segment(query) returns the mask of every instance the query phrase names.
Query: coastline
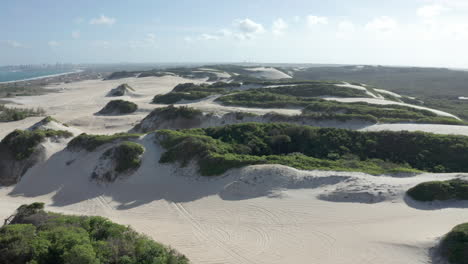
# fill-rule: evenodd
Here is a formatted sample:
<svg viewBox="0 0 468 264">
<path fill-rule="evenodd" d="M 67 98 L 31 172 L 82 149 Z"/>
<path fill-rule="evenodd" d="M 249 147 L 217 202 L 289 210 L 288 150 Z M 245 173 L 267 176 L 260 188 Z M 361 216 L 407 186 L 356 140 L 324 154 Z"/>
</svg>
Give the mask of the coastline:
<svg viewBox="0 0 468 264">
<path fill-rule="evenodd" d="M 12 81 L 0 82 L 0 84 L 9 84 L 19 82 L 29 81 L 38 80 L 42 79 L 56 77 L 71 74 L 83 72 L 85 70 L 77 70 L 69 72 L 68 72 L 56 74 L 41 76 L 31 78 L 16 80 Z"/>
</svg>

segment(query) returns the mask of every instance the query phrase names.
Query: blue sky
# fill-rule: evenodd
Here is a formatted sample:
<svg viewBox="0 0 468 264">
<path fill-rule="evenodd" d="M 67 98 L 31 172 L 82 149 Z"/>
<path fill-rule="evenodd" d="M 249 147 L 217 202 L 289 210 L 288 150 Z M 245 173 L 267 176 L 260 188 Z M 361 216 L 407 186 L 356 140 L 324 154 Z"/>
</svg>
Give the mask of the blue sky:
<svg viewBox="0 0 468 264">
<path fill-rule="evenodd" d="M 468 0 L 398 0 L 388 1 L 366 0 L 329 0 L 325 1 L 305 0 L 248 0 L 224 1 L 218 0 L 178 1 L 138 0 L 134 1 L 106 0 L 97 1 L 91 0 L 70 1 L 66 0 L 1 0 L 0 8 L 0 65 L 66 62 L 75 63 L 156 62 L 245 62 L 328 63 L 441 66 L 468 68 L 468 54 L 465 50 L 468 45 Z"/>
</svg>

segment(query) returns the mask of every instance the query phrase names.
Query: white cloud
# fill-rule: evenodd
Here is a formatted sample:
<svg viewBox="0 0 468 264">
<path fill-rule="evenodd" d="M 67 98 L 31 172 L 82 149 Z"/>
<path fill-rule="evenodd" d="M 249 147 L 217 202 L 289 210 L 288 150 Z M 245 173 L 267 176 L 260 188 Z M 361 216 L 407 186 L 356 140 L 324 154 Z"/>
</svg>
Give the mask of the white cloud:
<svg viewBox="0 0 468 264">
<path fill-rule="evenodd" d="M 296 23 L 300 21 L 301 20 L 300 16 L 294 16 L 293 20 L 294 18 L 294 22 L 296 22 Z"/>
<path fill-rule="evenodd" d="M 382 17 L 375 18 L 364 26 L 368 30 L 377 32 L 382 33 L 386 33 L 395 30 L 398 26 L 398 25 L 397 21 L 390 17 L 386 16 L 382 16 Z"/>
<path fill-rule="evenodd" d="M 12 48 L 23 48 L 26 46 L 21 43 L 17 41 L 13 40 L 8 40 L 4 41 L 0 41 L 6 44 L 8 46 Z"/>
<path fill-rule="evenodd" d="M 239 20 L 238 19 L 236 25 L 237 23 L 238 28 L 242 33 L 249 34 L 253 34 L 260 33 L 264 32 L 264 28 L 263 25 L 260 24 L 255 22 L 248 18 L 245 19 Z"/>
<path fill-rule="evenodd" d="M 191 37 L 184 37 L 184 41 L 188 43 L 189 43 L 193 42 L 193 38 Z"/>
<path fill-rule="evenodd" d="M 209 34 L 205 34 L 207 33 L 200 35 L 200 39 L 203 40 L 218 40 L 219 38 L 220 37 L 215 35 Z"/>
<path fill-rule="evenodd" d="M 272 30 L 273 34 L 278 36 L 283 35 L 285 30 L 288 28 L 288 24 L 281 18 L 279 18 L 273 22 Z"/>
<path fill-rule="evenodd" d="M 89 23 L 91 24 L 98 25 L 113 25 L 116 21 L 116 19 L 114 18 L 108 17 L 104 15 L 102 15 L 98 18 L 95 18 L 91 19 Z"/>
<path fill-rule="evenodd" d="M 326 17 L 316 16 L 310 15 L 305 19 L 307 19 L 307 23 L 310 27 L 321 24 L 325 25 L 328 24 L 328 18 Z"/>
<path fill-rule="evenodd" d="M 48 46 L 51 47 L 55 47 L 60 46 L 60 43 L 58 41 L 52 40 L 48 42 Z"/>
<path fill-rule="evenodd" d="M 80 38 L 81 34 L 80 35 L 80 31 L 73 31 L 71 34 L 72 38 L 75 39 L 76 39 Z"/>
<path fill-rule="evenodd" d="M 153 33 L 148 33 L 147 35 L 146 33 L 146 37 L 145 41 L 149 43 L 154 44 L 156 41 L 156 35 Z"/>
<path fill-rule="evenodd" d="M 439 4 L 434 4 L 430 5 L 427 5 L 422 7 L 417 10 L 417 15 L 424 18 L 433 18 L 438 16 L 444 12 L 449 10 L 449 8 Z"/>
</svg>

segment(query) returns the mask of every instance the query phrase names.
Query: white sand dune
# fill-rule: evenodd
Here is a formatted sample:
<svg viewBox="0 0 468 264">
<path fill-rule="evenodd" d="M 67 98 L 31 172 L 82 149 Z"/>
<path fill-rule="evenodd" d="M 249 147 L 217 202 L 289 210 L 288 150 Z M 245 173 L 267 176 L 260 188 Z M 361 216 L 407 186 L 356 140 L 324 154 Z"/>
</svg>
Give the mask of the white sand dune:
<svg viewBox="0 0 468 264">
<path fill-rule="evenodd" d="M 446 232 L 456 225 L 468 221 L 467 202 L 444 202 L 425 204 L 415 202 L 403 195 L 405 191 L 418 183 L 431 180 L 468 176 L 455 174 L 425 174 L 414 177 L 371 176 L 362 173 L 310 171 L 302 171 L 278 165 L 258 165 L 232 170 L 219 177 L 199 177 L 194 163 L 185 168 L 158 163 L 162 150 L 150 133 L 138 140 L 146 149 L 141 166 L 136 172 L 112 184 L 98 184 L 89 180 L 101 154 L 110 146 L 103 146 L 95 152 L 71 152 L 64 150 L 66 142 L 43 142 L 48 159 L 30 169 L 15 187 L 0 187 L 0 217 L 7 218 L 19 205 L 36 201 L 46 202 L 48 210 L 73 214 L 102 215 L 122 224 L 127 224 L 159 241 L 170 245 L 185 254 L 195 263 L 261 264 L 290 263 L 316 263 L 339 264 L 372 263 L 392 264 L 401 263 L 431 263 L 429 251 Z M 178 83 L 195 81 L 172 76 L 160 77 L 132 78 L 109 81 L 96 80 L 56 85 L 50 88 L 62 88 L 62 92 L 39 96 L 14 98 L 15 102 L 31 107 L 43 107 L 47 113 L 60 121 L 76 127 L 77 131 L 105 134 L 127 131 L 157 106 L 149 103 L 154 95 L 169 92 Z M 112 99 L 105 96 L 108 91 L 122 83 L 127 83 L 136 89 L 141 97 L 122 97 L 138 104 L 139 109 L 135 114 L 113 117 L 93 115 Z M 446 134 L 468 134 L 468 128 L 460 126 L 404 124 L 369 125 L 361 129 L 368 131 L 387 130 L 418 130 Z M 217 113 L 244 111 L 261 114 L 273 111 L 291 115 L 300 113 L 300 109 L 261 109 L 224 107 L 214 102 L 215 97 L 186 105 Z M 0 124 L 0 138 L 16 128 L 26 129 L 43 118 L 29 118 L 21 121 Z M 52 123 L 50 128 L 63 128 L 58 124 Z M 364 98 L 380 102 L 385 100 Z"/>
<path fill-rule="evenodd" d="M 274 68 L 270 67 L 258 67 L 254 68 L 247 68 L 245 69 L 252 72 L 252 74 L 251 75 L 258 78 L 269 79 L 273 79 L 271 80 L 277 79 L 292 78 L 292 77 L 285 73 Z"/>
<path fill-rule="evenodd" d="M 67 213 L 89 215 L 102 215 L 122 224 L 127 224 L 159 241 L 170 245 L 185 254 L 195 263 L 328 263 L 333 264 L 376 263 L 430 263 L 429 250 L 441 236 L 457 224 L 466 221 L 468 216 L 467 203 L 437 203 L 426 205 L 418 203 L 404 197 L 405 190 L 420 182 L 436 179 L 447 179 L 463 176 L 451 174 L 426 174 L 415 177 L 400 178 L 343 172 L 303 171 L 277 165 L 256 165 L 230 171 L 223 176 L 214 178 L 198 177 L 194 165 L 182 169 L 175 166 L 157 164 L 162 149 L 153 143 L 153 136 L 149 135 L 139 140 L 146 148 L 141 168 L 128 178 L 109 185 L 98 185 L 88 180 L 98 157 L 110 146 L 100 148 L 95 153 L 60 151 L 56 146 L 51 148 L 49 160 L 32 168 L 16 187 L 0 188 L 0 216 L 6 218 L 19 205 L 36 201 L 46 202 L 49 210 Z"/>
<path fill-rule="evenodd" d="M 342 87 L 354 89 L 358 90 L 365 91 L 367 95 L 371 96 L 373 98 L 377 98 L 382 99 L 383 97 L 379 95 L 374 94 L 368 91 L 366 87 L 358 85 L 354 85 L 347 82 L 343 82 L 342 84 L 335 84 L 335 86 L 340 87 Z"/>
</svg>

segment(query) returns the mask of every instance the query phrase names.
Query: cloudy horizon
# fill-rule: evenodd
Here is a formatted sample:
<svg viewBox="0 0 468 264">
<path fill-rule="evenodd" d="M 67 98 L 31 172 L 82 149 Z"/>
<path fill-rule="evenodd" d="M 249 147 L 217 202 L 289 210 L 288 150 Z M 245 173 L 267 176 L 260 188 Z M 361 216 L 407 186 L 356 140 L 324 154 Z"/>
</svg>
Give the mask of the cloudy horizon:
<svg viewBox="0 0 468 264">
<path fill-rule="evenodd" d="M 208 0 L 196 3 L 192 1 L 176 1 L 170 2 L 145 0 L 130 4 L 126 1 L 93 1 L 67 2 L 47 0 L 43 1 L 5 1 L 1 4 L 0 19 L 3 25 L 10 25 L 3 28 L 0 37 L 0 64 L 72 63 L 161 62 L 247 62 L 283 63 L 363 64 L 403 65 L 468 68 L 468 62 L 465 48 L 468 43 L 468 2 L 461 0 L 397 0 L 390 3 L 383 3 L 367 0 L 346 1 L 335 0 L 326 2 L 298 0 L 285 2 L 260 0 L 223 3 Z"/>
</svg>

